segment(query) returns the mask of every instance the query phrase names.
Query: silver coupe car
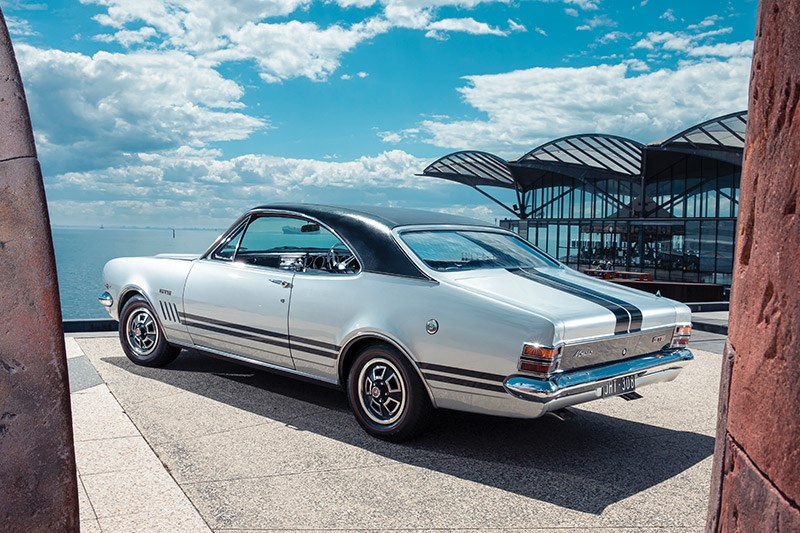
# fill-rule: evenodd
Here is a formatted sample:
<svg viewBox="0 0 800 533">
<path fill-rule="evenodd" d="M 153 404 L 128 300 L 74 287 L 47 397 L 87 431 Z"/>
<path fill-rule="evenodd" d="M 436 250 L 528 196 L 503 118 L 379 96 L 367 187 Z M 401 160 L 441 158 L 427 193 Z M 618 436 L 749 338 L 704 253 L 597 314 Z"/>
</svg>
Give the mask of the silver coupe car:
<svg viewBox="0 0 800 533">
<path fill-rule="evenodd" d="M 691 331 L 691 312 L 684 304 L 582 275 L 568 268 L 513 233 L 469 218 L 414 210 L 387 208 L 348 208 L 301 204 L 260 206 L 244 214 L 201 255 L 167 255 L 113 259 L 103 269 L 104 292 L 98 298 L 118 324 L 122 348 L 133 363 L 146 366 L 164 366 L 175 359 L 182 348 L 191 348 L 246 364 L 344 388 L 357 420 L 370 435 L 390 441 L 404 441 L 422 432 L 436 407 L 526 419 L 561 413 L 569 406 L 607 397 L 639 398 L 638 390 L 645 385 L 673 380 L 693 356 L 687 347 Z"/>
</svg>

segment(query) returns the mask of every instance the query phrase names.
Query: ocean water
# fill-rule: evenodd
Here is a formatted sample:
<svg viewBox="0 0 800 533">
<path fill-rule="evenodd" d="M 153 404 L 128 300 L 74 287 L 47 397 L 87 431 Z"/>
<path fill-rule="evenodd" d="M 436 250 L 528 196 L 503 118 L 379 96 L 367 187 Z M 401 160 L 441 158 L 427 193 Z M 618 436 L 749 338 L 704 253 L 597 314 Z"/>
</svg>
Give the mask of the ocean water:
<svg viewBox="0 0 800 533">
<path fill-rule="evenodd" d="M 150 256 L 159 253 L 203 253 L 224 230 L 176 230 L 174 239 L 171 229 L 133 229 L 109 228 L 103 229 L 53 228 L 52 232 L 55 252 L 63 319 L 109 318 L 105 309 L 96 298 L 102 291 L 102 268 L 111 258 L 133 256 Z"/>
</svg>

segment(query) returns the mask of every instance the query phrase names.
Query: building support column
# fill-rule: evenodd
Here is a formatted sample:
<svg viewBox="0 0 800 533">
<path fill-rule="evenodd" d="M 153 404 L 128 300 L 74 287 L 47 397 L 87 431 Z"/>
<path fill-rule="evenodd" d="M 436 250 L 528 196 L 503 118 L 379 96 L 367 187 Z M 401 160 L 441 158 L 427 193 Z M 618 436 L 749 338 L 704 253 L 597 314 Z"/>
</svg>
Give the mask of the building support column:
<svg viewBox="0 0 800 533">
<path fill-rule="evenodd" d="M 759 6 L 752 73 L 732 297 L 729 336 L 723 362 L 718 424 L 707 529 L 711 531 L 800 531 L 800 333 L 800 104 L 800 2 L 762 0 Z"/>
<path fill-rule="evenodd" d="M 0 11 L 0 315 L 2 319 L 0 326 L 0 532 L 79 531 L 78 500 L 68 379 L 58 289 L 49 220 L 40 168 L 37 158 L 26 99 L 4 17 Z"/>
</svg>

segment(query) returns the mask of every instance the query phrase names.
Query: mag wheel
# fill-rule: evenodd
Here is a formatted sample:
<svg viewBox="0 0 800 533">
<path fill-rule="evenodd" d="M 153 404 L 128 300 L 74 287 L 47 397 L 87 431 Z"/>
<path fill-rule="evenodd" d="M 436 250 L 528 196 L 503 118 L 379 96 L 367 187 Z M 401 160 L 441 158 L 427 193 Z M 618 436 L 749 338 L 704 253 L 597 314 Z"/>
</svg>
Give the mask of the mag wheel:
<svg viewBox="0 0 800 533">
<path fill-rule="evenodd" d="M 408 361 L 391 346 L 382 343 L 367 347 L 358 354 L 350 370 L 348 378 L 348 397 L 356 418 L 360 425 L 371 435 L 387 441 L 398 442 L 408 440 L 420 434 L 428 424 L 433 409 L 425 387 L 415 370 Z"/>
<path fill-rule="evenodd" d="M 167 365 L 178 356 L 180 349 L 167 343 L 160 325 L 154 312 L 145 299 L 140 296 L 133 296 L 125 305 L 120 313 L 119 328 L 119 334 L 122 347 L 127 357 L 137 365 L 155 367 Z"/>
</svg>

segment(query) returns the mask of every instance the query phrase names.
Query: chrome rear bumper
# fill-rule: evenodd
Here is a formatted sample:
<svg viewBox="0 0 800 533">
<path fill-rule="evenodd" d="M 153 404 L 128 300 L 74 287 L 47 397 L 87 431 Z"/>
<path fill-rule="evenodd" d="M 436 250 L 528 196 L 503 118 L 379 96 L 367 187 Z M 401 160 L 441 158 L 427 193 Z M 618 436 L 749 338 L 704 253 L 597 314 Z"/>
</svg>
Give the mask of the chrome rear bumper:
<svg viewBox="0 0 800 533">
<path fill-rule="evenodd" d="M 601 398 L 603 386 L 613 380 L 622 377 L 635 376 L 636 388 L 650 384 L 670 381 L 675 379 L 687 362 L 694 358 L 690 350 L 682 350 L 670 350 L 586 369 L 575 370 L 555 375 L 546 380 L 522 376 L 512 376 L 506 379 L 504 386 L 512 395 L 538 404 L 543 413 Z"/>
</svg>

